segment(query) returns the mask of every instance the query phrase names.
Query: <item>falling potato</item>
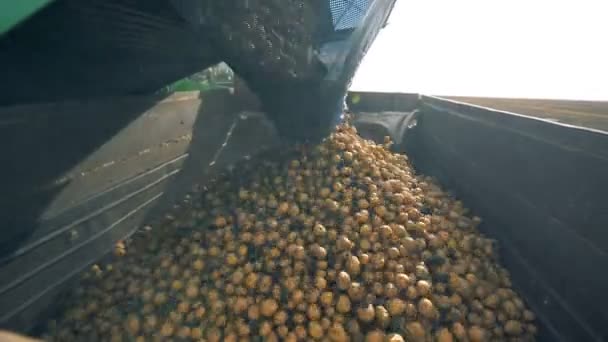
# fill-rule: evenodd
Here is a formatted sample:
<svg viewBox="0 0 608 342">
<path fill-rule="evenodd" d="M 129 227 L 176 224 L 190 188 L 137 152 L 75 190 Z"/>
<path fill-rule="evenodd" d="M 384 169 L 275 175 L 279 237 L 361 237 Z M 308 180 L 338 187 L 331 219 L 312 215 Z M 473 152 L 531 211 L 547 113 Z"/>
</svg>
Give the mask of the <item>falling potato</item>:
<svg viewBox="0 0 608 342">
<path fill-rule="evenodd" d="M 112 266 L 94 265 L 64 306 L 65 311 L 50 324 L 45 339 L 57 341 L 153 341 L 157 340 L 242 341 L 261 338 L 268 341 L 468 341 L 535 340 L 534 314 L 512 288 L 509 273 L 498 265 L 495 243 L 478 232 L 479 218 L 470 216 L 462 203 L 447 195 L 432 178 L 415 174 L 406 156 L 389 152 L 390 138 L 380 145 L 362 139 L 350 124 L 344 123 L 322 144 L 270 152 L 268 156 L 244 162 L 213 181 L 205 190 L 191 195 L 157 227 L 144 229 L 134 240 L 117 244 Z"/>
</svg>

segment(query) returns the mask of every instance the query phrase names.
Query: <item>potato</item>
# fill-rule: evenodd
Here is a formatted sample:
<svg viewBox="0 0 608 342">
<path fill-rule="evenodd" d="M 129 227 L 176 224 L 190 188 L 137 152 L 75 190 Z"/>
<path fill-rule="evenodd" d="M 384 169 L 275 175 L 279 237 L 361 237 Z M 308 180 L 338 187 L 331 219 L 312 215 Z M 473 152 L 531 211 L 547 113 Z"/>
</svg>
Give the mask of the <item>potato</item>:
<svg viewBox="0 0 608 342">
<path fill-rule="evenodd" d="M 48 340 L 88 340 L 94 336 L 107 336 L 112 339 L 147 340 L 153 337 L 206 339 L 210 341 L 246 340 L 256 335 L 272 340 L 391 341 L 488 341 L 509 338 L 532 339 L 536 331 L 535 316 L 511 288 L 507 272 L 497 265 L 494 257 L 495 243 L 474 230 L 480 218 L 469 217 L 462 203 L 448 196 L 431 178 L 415 174 L 406 157 L 389 151 L 390 140 L 381 146 L 362 139 L 351 125 L 344 123 L 325 141 L 316 146 L 290 148 L 244 162 L 213 181 L 205 189 L 189 195 L 189 200 L 167 215 L 158 229 L 146 228 L 131 241 L 120 241 L 112 266 L 94 265 L 66 305 L 67 309 L 57 322 L 49 326 Z M 155 249 L 144 248 L 153 241 Z"/>
</svg>

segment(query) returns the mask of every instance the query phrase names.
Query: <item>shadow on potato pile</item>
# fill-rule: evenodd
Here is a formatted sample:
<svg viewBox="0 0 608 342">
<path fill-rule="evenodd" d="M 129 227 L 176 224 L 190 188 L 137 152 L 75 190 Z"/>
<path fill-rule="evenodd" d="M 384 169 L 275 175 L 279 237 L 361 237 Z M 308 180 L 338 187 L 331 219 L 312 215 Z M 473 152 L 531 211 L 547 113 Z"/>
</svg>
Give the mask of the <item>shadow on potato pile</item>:
<svg viewBox="0 0 608 342">
<path fill-rule="evenodd" d="M 534 340 L 536 329 L 534 315 L 512 289 L 508 273 L 497 263 L 494 243 L 475 230 L 481 219 L 471 215 L 463 205 L 443 192 L 432 179 L 415 174 L 406 157 L 389 151 L 390 140 L 381 145 L 361 139 L 350 125 L 344 124 L 321 145 L 273 151 L 262 158 L 243 162 L 218 177 L 207 187 L 191 194 L 158 226 L 144 228 L 132 241 L 117 243 L 112 262 L 92 266 L 75 290 L 63 313 L 48 325 L 48 340 L 161 340 L 170 338 L 187 340 L 232 341 L 253 339 L 297 341 L 307 339 L 345 341 L 452 341 Z"/>
<path fill-rule="evenodd" d="M 57 117 L 71 112 L 70 107 L 80 108 L 79 114 L 88 114 L 87 127 L 93 127 L 89 133 L 109 127 L 96 121 L 110 122 L 106 113 L 113 113 L 114 105 L 123 108 L 139 107 L 140 102 L 155 104 L 123 127 L 107 130 L 107 140 L 99 142 L 94 146 L 72 144 L 59 151 L 65 153 L 69 161 L 56 168 L 57 175 L 46 175 L 52 179 L 37 180 L 34 176 L 42 177 L 48 170 L 41 166 L 34 167 L 30 176 L 40 185 L 25 196 L 14 196 L 15 207 L 22 211 L 1 209 L 2 217 L 29 220 L 36 229 L 24 231 L 28 226 L 5 226 L 5 239 L 11 237 L 9 233 L 22 233 L 22 240 L 5 240 L 8 255 L 1 259 L 0 276 L 0 326 L 20 331 L 31 331 L 50 310 L 54 310 L 53 297 L 70 285 L 68 280 L 105 254 L 117 240 L 125 239 L 144 223 L 152 221 L 190 190 L 193 180 L 211 179 L 213 174 L 246 155 L 254 155 L 261 149 L 278 144 L 272 125 L 261 114 L 241 112 L 230 94 L 225 91 L 208 92 L 202 96 L 198 93 L 176 94 L 156 102 L 139 98 L 122 98 L 111 101 L 98 101 L 48 106 L 35 106 L 30 110 L 38 117 Z M 16 139 L 5 146 L 16 146 L 28 140 L 32 154 L 45 156 L 42 162 L 52 162 L 55 155 L 46 151 L 58 142 L 46 143 L 45 135 L 31 135 L 38 130 L 28 130 L 29 126 L 23 125 L 24 136 L 20 139 L 18 133 L 8 136 Z M 80 151 L 91 148 L 85 156 L 71 156 L 70 151 Z M 56 184 L 61 186 L 48 196 L 44 190 Z M 16 155 L 31 163 L 41 162 L 37 159 Z M 39 206 L 30 209 L 27 205 L 48 199 Z M 79 130 L 83 142 L 95 141 L 92 134 L 87 141 Z M 12 185 L 17 189 L 26 186 L 25 182 Z M 27 112 L 29 108 L 18 108 L 18 113 Z M 73 123 L 61 121 L 65 127 Z M 116 114 L 126 113 L 117 109 Z M 97 110 L 87 109 L 89 105 Z M 73 120 L 82 125 L 81 120 Z M 15 179 L 8 177 L 4 181 Z"/>
</svg>

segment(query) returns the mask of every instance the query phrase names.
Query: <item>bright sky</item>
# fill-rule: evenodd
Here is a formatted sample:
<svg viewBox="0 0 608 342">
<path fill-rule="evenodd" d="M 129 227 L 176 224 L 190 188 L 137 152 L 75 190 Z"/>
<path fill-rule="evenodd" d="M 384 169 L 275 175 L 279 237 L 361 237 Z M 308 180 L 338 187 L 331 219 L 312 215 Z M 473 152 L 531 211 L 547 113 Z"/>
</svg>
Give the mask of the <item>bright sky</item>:
<svg viewBox="0 0 608 342">
<path fill-rule="evenodd" d="M 608 100 L 608 3 L 603 0 L 397 0 L 387 27 L 381 31 L 361 65 L 353 82 L 352 90 L 399 92 L 413 92 L 438 95 L 462 95 L 479 96 Z"/>
</svg>

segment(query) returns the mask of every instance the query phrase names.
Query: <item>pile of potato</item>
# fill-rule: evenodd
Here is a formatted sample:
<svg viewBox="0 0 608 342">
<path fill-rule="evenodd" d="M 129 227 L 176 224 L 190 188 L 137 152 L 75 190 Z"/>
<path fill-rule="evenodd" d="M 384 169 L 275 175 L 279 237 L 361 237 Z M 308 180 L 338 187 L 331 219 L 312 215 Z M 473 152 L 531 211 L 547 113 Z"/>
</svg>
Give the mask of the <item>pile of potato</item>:
<svg viewBox="0 0 608 342">
<path fill-rule="evenodd" d="M 187 198 L 162 226 L 144 228 L 132 243 L 118 243 L 112 264 L 96 265 L 86 274 L 64 314 L 49 326 L 49 340 L 115 341 L 182 340 L 211 341 L 396 341 L 527 341 L 535 339 L 534 315 L 512 289 L 508 273 L 496 263 L 496 244 L 476 232 L 479 217 L 471 217 L 461 203 L 449 197 L 430 178 L 415 175 L 405 156 L 390 152 L 388 138 L 382 146 L 360 138 L 352 126 L 343 123 L 326 141 L 315 147 L 303 146 L 239 164 L 204 189 Z"/>
</svg>

